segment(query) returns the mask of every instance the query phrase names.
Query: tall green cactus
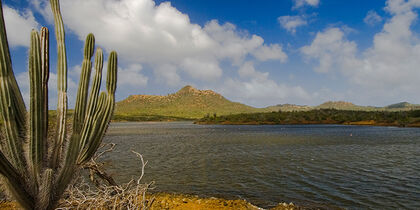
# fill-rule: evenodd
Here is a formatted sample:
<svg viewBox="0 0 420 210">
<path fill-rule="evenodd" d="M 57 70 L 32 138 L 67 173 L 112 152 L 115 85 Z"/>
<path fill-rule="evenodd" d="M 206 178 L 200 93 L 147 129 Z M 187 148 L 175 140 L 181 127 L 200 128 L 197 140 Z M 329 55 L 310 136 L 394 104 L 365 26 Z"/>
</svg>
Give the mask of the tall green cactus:
<svg viewBox="0 0 420 210">
<path fill-rule="evenodd" d="M 101 49 L 97 48 L 95 60 L 95 73 L 89 94 L 89 85 L 92 66 L 91 60 L 94 52 L 95 40 L 92 34 L 88 35 L 85 44 L 84 56 L 75 109 L 72 134 L 67 136 L 67 64 L 64 28 L 59 5 L 59 0 L 50 0 L 52 10 L 54 17 L 57 45 L 57 85 L 58 97 L 56 129 L 54 138 L 48 140 L 48 88 L 49 66 L 49 30 L 43 26 L 40 33 L 35 30 L 31 31 L 31 38 L 29 54 L 30 104 L 29 113 L 27 113 L 24 102 L 13 72 L 3 16 L 2 4 L 0 0 L 0 115 L 3 120 L 4 143 L 0 145 L 0 173 L 4 178 L 6 186 L 14 198 L 26 209 L 53 209 L 81 166 L 91 158 L 99 147 L 112 115 L 115 104 L 115 94 L 117 78 L 117 54 L 113 51 L 109 55 L 106 85 L 106 92 L 100 92 L 103 63 L 103 54 Z"/>
</svg>

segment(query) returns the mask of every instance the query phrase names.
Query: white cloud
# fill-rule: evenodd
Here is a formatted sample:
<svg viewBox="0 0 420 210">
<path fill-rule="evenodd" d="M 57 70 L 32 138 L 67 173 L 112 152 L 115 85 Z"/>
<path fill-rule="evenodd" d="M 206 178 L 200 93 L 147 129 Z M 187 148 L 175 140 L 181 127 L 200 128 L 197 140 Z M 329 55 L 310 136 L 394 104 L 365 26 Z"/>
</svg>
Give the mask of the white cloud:
<svg viewBox="0 0 420 210">
<path fill-rule="evenodd" d="M 302 47 L 301 52 L 306 56 L 312 59 L 316 59 L 320 64 L 314 69 L 318 72 L 322 72 L 324 73 L 329 72 L 335 69 L 345 69 L 349 66 L 351 66 L 357 61 L 355 57 L 357 50 L 357 46 L 355 42 L 349 41 L 344 39 L 344 33 L 341 29 L 337 28 L 330 28 L 322 32 L 318 32 L 316 36 L 311 45 Z"/>
<path fill-rule="evenodd" d="M 28 10 L 21 12 L 7 6 L 8 5 L 3 5 L 4 19 L 5 19 L 6 29 L 7 34 L 9 43 L 11 47 L 15 47 L 20 46 L 29 47 L 30 43 L 30 36 L 32 29 L 37 29 L 38 31 L 39 25 L 35 19 L 32 12 Z"/>
<path fill-rule="evenodd" d="M 169 86 L 173 87 L 181 85 L 181 78 L 177 72 L 177 67 L 173 65 L 168 64 L 164 64 L 162 65 L 158 65 L 154 67 L 155 71 L 154 71 L 156 79 L 157 82 L 161 83 L 165 83 Z"/>
<path fill-rule="evenodd" d="M 268 72 L 262 73 L 255 70 L 254 63 L 252 62 L 246 62 L 239 68 L 238 73 L 242 78 L 254 78 L 258 80 L 266 80 L 268 77 Z"/>
<path fill-rule="evenodd" d="M 283 52 L 282 47 L 278 44 L 272 44 L 268 46 L 264 45 L 263 45 L 259 47 L 254 51 L 251 53 L 257 60 L 261 61 L 274 60 L 278 60 L 282 62 L 286 62 L 288 58 L 287 54 Z"/>
<path fill-rule="evenodd" d="M 121 68 L 119 68 L 118 73 L 118 85 L 119 87 L 124 86 L 134 87 L 139 86 L 146 86 L 148 82 L 148 78 L 142 74 L 141 75 L 142 66 L 137 64 L 134 64 L 125 69 Z"/>
<path fill-rule="evenodd" d="M 372 10 L 370 10 L 367 14 L 365 18 L 364 17 L 364 22 L 369 25 L 374 25 L 378 23 L 382 22 L 382 17 L 377 14 L 376 11 Z"/>
<path fill-rule="evenodd" d="M 420 7 L 420 0 L 387 0 L 385 9 L 392 14 L 396 15 L 404 13 L 411 12 L 414 8 L 419 7 Z"/>
<path fill-rule="evenodd" d="M 299 16 L 280 16 L 279 18 L 278 16 L 278 21 L 281 26 L 289 32 L 293 34 L 295 34 L 297 28 L 302 26 L 307 25 L 307 22 L 303 17 Z"/>
<path fill-rule="evenodd" d="M 356 57 L 357 52 L 357 47 L 355 43 L 346 39 L 343 31 L 338 28 L 328 29 L 317 34 L 311 45 L 303 47 L 301 50 L 306 57 L 317 60 L 320 65 L 314 69 L 320 72 L 331 72 L 337 69 L 355 85 L 354 89 L 361 88 L 364 90 L 358 92 L 361 97 L 372 95 L 378 97 L 391 98 L 410 98 L 418 94 L 420 73 L 419 69 L 420 63 L 420 41 L 415 33 L 412 32 L 411 27 L 418 15 L 413 10 L 420 7 L 420 0 L 405 1 L 395 0 L 388 0 L 386 10 L 393 15 L 384 25 L 382 31 L 378 33 L 374 36 L 373 46 L 361 53 L 361 57 Z M 371 97 L 365 100 L 376 100 Z"/>
<path fill-rule="evenodd" d="M 295 9 L 306 6 L 306 5 L 314 7 L 317 7 L 319 5 L 320 1 L 321 0 L 293 0 L 294 2 L 293 10 L 294 9 Z"/>
<path fill-rule="evenodd" d="M 219 67 L 218 62 L 213 61 L 205 59 L 186 58 L 181 65 L 182 67 L 192 78 L 201 80 L 206 81 L 213 81 L 216 79 L 220 78 L 222 75 L 222 69 Z"/>
<path fill-rule="evenodd" d="M 242 79 L 235 79 L 229 78 L 225 80 L 225 84 L 220 88 L 216 89 L 224 95 L 231 99 L 236 100 L 245 101 L 249 104 L 254 106 L 261 107 L 267 106 L 267 104 L 273 104 L 273 100 L 279 103 L 286 103 L 290 100 L 301 101 L 308 101 L 311 99 L 311 95 L 306 92 L 301 86 L 291 86 L 278 83 L 273 80 L 269 79 L 269 72 L 261 72 L 256 70 L 252 62 L 246 62 L 238 69 L 238 73 Z"/>
<path fill-rule="evenodd" d="M 232 23 L 219 24 L 216 20 L 209 21 L 204 27 L 190 22 L 188 15 L 182 13 L 172 6 L 169 1 L 156 5 L 153 0 L 123 0 L 119 1 L 105 0 L 87 1 L 83 0 L 61 1 L 63 17 L 66 26 L 83 40 L 87 34 L 91 32 L 95 34 L 97 43 L 108 51 L 115 50 L 119 53 L 119 57 L 128 63 L 145 64 L 154 68 L 155 75 L 159 75 L 161 79 L 165 77 L 168 78 L 175 74 L 174 68 L 177 72 L 182 71 L 192 79 L 218 80 L 222 74 L 219 62 L 228 61 L 235 65 L 239 65 L 246 60 L 249 55 L 260 61 L 273 60 L 285 61 L 287 57 L 279 44 L 265 44 L 263 39 L 256 35 L 251 35 L 246 32 L 238 30 Z M 45 11 L 41 6 L 45 1 L 38 0 L 33 3 L 35 8 Z M 46 19 L 50 19 L 46 12 L 40 12 L 46 16 Z M 165 69 L 168 69 L 167 76 L 163 76 Z M 174 66 L 171 68 L 160 68 L 163 66 Z"/>
<path fill-rule="evenodd" d="M 247 55 L 251 54 L 256 58 L 261 61 L 272 60 L 276 60 L 285 61 L 287 57 L 286 53 L 283 52 L 282 47 L 278 44 L 272 44 L 268 45 L 264 44 L 264 40 L 260 36 L 254 35 L 250 36 L 247 32 L 237 30 L 235 25 L 228 23 L 221 25 L 215 20 L 211 20 L 213 21 L 208 22 L 203 29 L 214 42 L 215 46 L 213 54 L 219 59 L 230 59 L 234 64 L 238 64 L 242 63 Z"/>
</svg>

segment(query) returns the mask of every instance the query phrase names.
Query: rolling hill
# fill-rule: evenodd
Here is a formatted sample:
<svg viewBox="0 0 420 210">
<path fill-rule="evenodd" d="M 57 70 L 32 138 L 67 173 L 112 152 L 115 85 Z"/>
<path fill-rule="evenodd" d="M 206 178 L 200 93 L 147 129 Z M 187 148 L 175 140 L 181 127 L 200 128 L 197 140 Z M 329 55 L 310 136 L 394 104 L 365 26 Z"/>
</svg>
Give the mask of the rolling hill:
<svg viewBox="0 0 420 210">
<path fill-rule="evenodd" d="M 313 109 L 313 107 L 305 105 L 286 104 L 285 104 L 278 104 L 280 105 L 271 106 L 264 108 L 268 111 L 282 111 L 286 112 L 295 111 L 308 111 Z"/>
<path fill-rule="evenodd" d="M 220 115 L 243 113 L 261 112 L 263 110 L 239 103 L 229 101 L 221 95 L 211 90 L 200 90 L 196 89 L 191 86 L 185 86 L 177 92 L 166 96 L 148 95 L 132 95 L 116 104 L 115 116 L 127 116 L 131 115 L 144 116 L 162 116 L 179 118 L 194 119 L 203 117 L 208 114 L 211 115 L 215 114 Z"/>
<path fill-rule="evenodd" d="M 402 103 L 398 103 L 386 106 L 385 108 L 390 109 L 419 109 L 420 107 L 420 105 L 416 104 L 412 104 L 407 102 L 400 102 Z"/>
<path fill-rule="evenodd" d="M 340 110 L 363 111 L 403 111 L 418 110 L 420 109 L 420 105 L 408 103 L 409 102 L 403 102 L 390 105 L 384 107 L 364 106 L 356 105 L 352 103 L 343 101 L 329 101 L 316 106 L 297 105 L 291 104 L 284 104 L 273 106 L 266 107 L 267 111 L 307 111 L 321 109 L 333 109 Z"/>
</svg>

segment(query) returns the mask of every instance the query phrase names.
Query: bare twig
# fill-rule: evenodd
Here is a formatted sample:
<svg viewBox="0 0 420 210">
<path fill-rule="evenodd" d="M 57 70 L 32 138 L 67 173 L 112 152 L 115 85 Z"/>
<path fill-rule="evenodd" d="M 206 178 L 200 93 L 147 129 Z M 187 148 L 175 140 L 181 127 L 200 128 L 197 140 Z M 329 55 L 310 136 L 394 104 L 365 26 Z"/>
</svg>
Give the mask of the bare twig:
<svg viewBox="0 0 420 210">
<path fill-rule="evenodd" d="M 97 163 L 96 161 L 99 157 L 108 152 L 113 151 L 115 144 L 110 144 L 108 149 L 105 150 L 94 157 L 85 168 L 89 169 L 91 174 L 93 173 L 102 179 L 106 180 L 107 184 L 102 184 L 98 181 L 94 179 L 96 189 L 92 190 L 88 183 L 85 182 L 83 177 L 80 177 L 76 185 L 70 186 L 66 193 L 66 199 L 62 200 L 60 209 L 123 209 L 144 210 L 149 209 L 154 201 L 154 197 L 149 200 L 146 197 L 147 190 L 152 189 L 153 182 L 146 184 L 141 184 L 147 162 L 144 161 L 143 156 L 139 153 L 132 151 L 141 160 L 141 172 L 140 177 L 136 180 L 131 180 L 127 183 L 119 186 L 109 175 L 104 172 L 102 165 Z M 106 145 L 101 148 L 107 147 Z"/>
<path fill-rule="evenodd" d="M 83 165 L 83 169 L 85 169 L 89 170 L 89 177 L 91 181 L 91 182 L 95 184 L 95 186 L 99 188 L 101 186 L 100 181 L 95 178 L 95 175 L 101 179 L 102 180 L 106 181 L 109 185 L 113 186 L 117 186 L 118 185 L 111 175 L 108 174 L 103 167 L 104 163 L 97 163 L 97 159 L 101 157 L 103 155 L 114 150 L 116 144 L 112 143 L 108 143 L 110 144 L 102 144 L 99 150 L 101 150 L 106 147 L 110 148 L 106 149 L 99 153 L 94 155 L 94 156 L 90 161 Z"/>
</svg>

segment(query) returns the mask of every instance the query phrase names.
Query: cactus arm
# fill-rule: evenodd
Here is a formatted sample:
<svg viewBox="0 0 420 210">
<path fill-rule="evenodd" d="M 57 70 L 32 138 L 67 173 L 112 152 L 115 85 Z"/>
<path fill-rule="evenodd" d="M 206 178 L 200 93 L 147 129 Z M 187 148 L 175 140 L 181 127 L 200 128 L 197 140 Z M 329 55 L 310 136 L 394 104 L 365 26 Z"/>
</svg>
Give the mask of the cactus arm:
<svg viewBox="0 0 420 210">
<path fill-rule="evenodd" d="M 43 174 L 42 177 L 42 179 L 40 183 L 39 193 L 37 196 L 39 197 L 36 199 L 40 200 L 39 204 L 42 204 L 42 206 L 38 206 L 38 209 L 55 209 L 53 208 L 56 207 L 51 205 L 56 205 L 51 202 L 50 202 L 52 194 L 51 195 L 51 190 L 53 186 L 54 176 L 53 172 L 55 172 L 51 169 L 46 169 Z"/>
<path fill-rule="evenodd" d="M 101 114 L 102 116 L 94 123 L 98 126 L 91 133 L 85 147 L 84 147 L 78 162 L 82 163 L 89 160 L 94 154 L 100 145 L 103 137 L 107 129 L 114 110 L 115 104 L 115 95 L 117 80 L 117 53 L 114 51 L 110 53 L 108 61 L 107 77 L 106 88 L 108 93 L 107 94 L 105 105 L 101 107 L 97 107 L 103 109 Z M 106 94 L 104 92 L 101 96 Z"/>
<path fill-rule="evenodd" d="M 44 153 L 42 155 L 43 163 L 43 167 L 46 167 L 48 162 L 48 140 L 47 142 L 48 134 L 48 91 L 49 69 L 49 32 L 48 28 L 42 26 L 41 31 L 41 51 L 42 85 L 43 108 L 42 112 L 43 114 L 42 130 L 43 134 L 43 138 L 45 141 L 43 145 L 43 149 Z"/>
<path fill-rule="evenodd" d="M 0 81 L 0 114 L 3 119 L 6 144 L 7 157 L 13 162 L 11 163 L 19 169 L 23 168 L 24 165 L 21 145 L 22 145 L 21 133 L 24 129 L 25 125 L 25 119 L 26 111 L 24 105 L 23 100 L 20 101 L 21 95 L 13 73 L 6 33 L 2 9 L 0 9 Z M 1 1 L 0 6 L 1 8 Z"/>
<path fill-rule="evenodd" d="M 92 115 L 96 107 L 96 105 L 99 95 L 100 88 L 102 80 L 103 60 L 103 52 L 101 48 L 96 49 L 95 64 L 95 74 L 92 85 L 89 99 L 87 107 L 87 116 Z"/>
<path fill-rule="evenodd" d="M 74 166 L 80 150 L 79 148 L 80 144 L 80 134 L 82 127 L 85 122 L 86 104 L 89 83 L 91 71 L 91 58 L 93 54 L 94 46 L 94 37 L 91 33 L 86 38 L 84 54 L 84 58 L 82 66 L 81 77 L 79 83 L 79 89 L 78 89 L 73 126 L 73 133 L 70 139 L 69 145 L 67 149 L 66 157 L 65 162 L 57 182 L 57 185 L 60 191 L 64 191 L 67 184 L 71 181 L 75 169 Z M 96 75 L 93 89 L 95 86 L 95 82 L 97 83 Z M 101 73 L 101 68 L 97 72 Z M 102 55 L 97 54 L 97 57 Z M 101 78 L 99 76 L 99 81 Z M 99 84 L 100 87 L 100 81 Z"/>
<path fill-rule="evenodd" d="M 54 168 L 58 167 L 58 162 L 62 154 L 63 143 L 66 137 L 66 125 L 67 103 L 67 61 L 65 43 L 65 38 L 64 27 L 60 10 L 59 0 L 50 0 L 52 11 L 54 15 L 55 29 L 56 32 L 57 48 L 58 55 L 57 60 L 57 90 L 58 94 L 57 117 L 57 132 L 55 142 L 54 142 L 51 166 Z"/>
<path fill-rule="evenodd" d="M 107 109 L 107 95 L 105 92 L 101 92 L 101 93 L 98 100 L 97 108 L 92 118 L 92 125 L 88 131 L 87 131 L 88 136 L 89 135 L 85 146 L 81 152 L 78 159 L 78 164 L 82 164 L 87 161 L 91 158 L 90 153 L 93 148 L 96 144 L 100 145 L 102 139 L 97 137 L 100 136 L 101 125 L 102 123 L 105 119 L 105 113 Z M 93 142 L 92 139 L 95 141 L 97 142 Z"/>
<path fill-rule="evenodd" d="M 85 121 L 84 123 L 80 141 L 79 150 L 81 150 L 85 145 L 90 133 L 89 131 L 91 130 L 93 126 L 95 110 L 97 106 L 102 77 L 103 61 L 103 54 L 102 49 L 98 48 L 96 51 L 95 62 L 95 68 L 96 72 L 94 77 L 89 99 L 87 107 L 87 111 Z"/>
<path fill-rule="evenodd" d="M 17 123 L 17 127 L 19 132 L 23 132 L 25 130 L 26 116 L 26 109 L 25 104 L 18 85 L 12 69 L 12 63 L 8 44 L 6 31 L 3 14 L 3 10 L 0 9 L 0 25 L 1 47 L 1 51 L 2 55 L 1 61 L 4 66 L 3 68 L 6 68 L 9 83 L 10 87 L 11 95 L 13 101 L 14 107 L 10 107 L 15 109 L 15 118 Z M 0 0 L 0 7 L 2 9 L 2 4 Z"/>
<path fill-rule="evenodd" d="M 98 145 L 99 146 L 102 140 L 103 135 L 102 130 L 105 129 L 103 125 L 105 120 L 106 120 L 106 113 L 108 109 L 108 98 L 106 93 L 105 92 L 101 92 L 98 102 L 97 107 L 97 109 L 93 118 L 93 124 L 89 134 L 90 134 L 88 141 L 86 145 L 83 149 L 80 155 L 78 160 L 78 164 L 82 164 L 90 160 L 90 159 L 96 150 L 93 149 Z M 91 154 L 93 150 L 93 154 L 91 156 Z M 107 123 L 105 126 L 108 127 Z"/>
<path fill-rule="evenodd" d="M 75 163 L 75 159 L 77 158 L 78 153 L 77 148 L 75 151 L 75 143 L 77 143 L 78 135 L 72 135 L 70 141 L 67 152 L 65 161 L 61 170 L 58 175 L 54 184 L 55 190 L 54 194 L 50 196 L 57 197 L 58 197 L 62 195 L 73 178 L 74 175 L 77 170 L 77 167 Z"/>
<path fill-rule="evenodd" d="M 31 36 L 31 40 L 29 60 L 30 95 L 30 104 L 29 127 L 29 160 L 32 172 L 32 175 L 35 181 L 38 179 L 38 175 L 42 167 L 42 158 L 44 153 L 43 146 L 45 141 L 43 132 L 44 114 L 43 115 L 44 103 L 42 85 L 41 51 L 40 44 L 40 40 L 38 32 L 32 29 Z"/>
<path fill-rule="evenodd" d="M 79 152 L 78 148 L 74 149 L 74 145 L 70 145 L 68 153 L 67 152 L 66 162 L 57 180 L 57 192 L 58 194 L 62 194 L 64 192 L 68 185 L 71 181 L 75 172 L 80 164 L 76 164 L 76 158 L 78 158 Z M 98 129 L 99 125 L 98 121 L 97 119 L 102 117 L 103 115 L 103 109 L 106 103 L 106 94 L 102 92 L 98 99 L 97 104 L 98 109 L 97 109 L 93 115 L 94 122 L 90 131 L 96 129 Z M 77 139 L 80 137 L 76 135 L 74 135 L 71 137 Z M 71 142 L 75 142 L 72 138 Z"/>
<path fill-rule="evenodd" d="M 80 153 L 80 146 L 85 141 L 82 139 L 87 139 L 92 129 L 96 129 L 94 123 L 100 112 L 95 109 L 105 102 L 105 97 L 101 97 L 104 98 L 98 100 L 99 96 L 99 92 L 101 84 L 102 79 L 103 59 L 103 52 L 99 47 L 96 51 L 95 60 L 95 69 L 96 71 L 94 76 L 86 112 L 87 110 L 86 116 L 83 127 L 82 131 L 79 136 L 79 134 L 72 135 L 68 149 L 66 157 L 66 161 L 64 166 L 58 177 L 56 186 L 58 194 L 64 192 L 65 188 L 71 180 L 73 176 L 74 171 L 76 170 L 75 166 L 77 158 Z M 80 145 L 75 143 L 80 139 Z"/>
<path fill-rule="evenodd" d="M 80 153 L 81 147 L 83 147 L 85 140 L 89 137 L 89 133 L 93 126 L 94 118 L 96 116 L 95 109 L 97 106 L 102 77 L 103 59 L 103 52 L 99 47 L 96 52 L 95 61 L 95 70 L 96 70 L 92 85 L 89 99 L 87 107 L 87 112 L 81 133 L 73 133 L 72 137 L 70 140 L 70 144 L 68 148 L 66 159 L 66 164 L 68 165 L 75 164 L 76 158 Z"/>
<path fill-rule="evenodd" d="M 23 208 L 28 209 L 29 209 L 33 208 L 34 204 L 34 198 L 30 195 L 25 187 L 24 179 L 19 173 L 7 159 L 1 151 L 0 152 L 0 174 L 4 176 L 6 178 L 5 181 L 8 188 L 12 194 Z"/>
<path fill-rule="evenodd" d="M 114 51 L 113 50 L 110 54 L 110 56 L 108 61 L 107 80 L 106 87 L 107 91 L 110 96 L 115 98 L 115 93 L 117 84 L 117 80 L 118 62 L 117 53 Z"/>
<path fill-rule="evenodd" d="M 73 126 L 73 133 L 80 133 L 84 123 L 86 111 L 87 98 L 90 78 L 92 66 L 91 57 L 93 56 L 95 43 L 93 34 L 89 34 L 86 39 L 84 51 L 84 60 L 83 60 L 78 90 L 76 102 Z"/>
</svg>

